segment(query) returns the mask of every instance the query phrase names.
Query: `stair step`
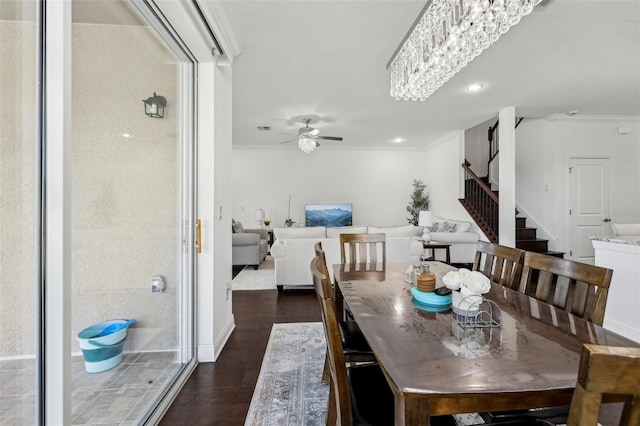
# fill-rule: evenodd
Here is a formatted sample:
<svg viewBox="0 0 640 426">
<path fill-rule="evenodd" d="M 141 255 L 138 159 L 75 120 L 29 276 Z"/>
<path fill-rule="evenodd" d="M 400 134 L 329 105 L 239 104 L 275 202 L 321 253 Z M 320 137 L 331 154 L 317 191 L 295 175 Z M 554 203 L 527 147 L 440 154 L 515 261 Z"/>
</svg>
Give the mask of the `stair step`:
<svg viewBox="0 0 640 426">
<path fill-rule="evenodd" d="M 564 252 L 551 251 L 547 251 L 547 252 L 543 253 L 550 256 L 552 256 L 560 258 L 564 258 Z"/>
<path fill-rule="evenodd" d="M 528 251 L 543 253 L 548 252 L 548 240 L 542 239 L 536 239 L 532 240 L 516 240 L 516 247 Z"/>
<path fill-rule="evenodd" d="M 535 228 L 516 228 L 516 240 L 535 240 L 537 237 L 537 229 Z"/>
<path fill-rule="evenodd" d="M 526 226 L 526 218 L 524 217 L 516 217 L 516 228 L 525 228 Z"/>
</svg>

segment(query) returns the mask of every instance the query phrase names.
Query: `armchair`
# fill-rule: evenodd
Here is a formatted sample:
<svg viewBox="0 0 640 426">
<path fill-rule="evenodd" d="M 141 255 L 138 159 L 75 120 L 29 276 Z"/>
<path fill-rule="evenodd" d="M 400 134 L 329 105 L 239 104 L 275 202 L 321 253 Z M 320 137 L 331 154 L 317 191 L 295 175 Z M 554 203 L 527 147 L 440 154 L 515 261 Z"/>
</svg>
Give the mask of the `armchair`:
<svg viewBox="0 0 640 426">
<path fill-rule="evenodd" d="M 268 250 L 267 231 L 263 229 L 243 229 L 242 232 L 236 232 L 232 234 L 232 265 L 251 265 L 258 269 L 259 265 L 266 257 Z"/>
</svg>

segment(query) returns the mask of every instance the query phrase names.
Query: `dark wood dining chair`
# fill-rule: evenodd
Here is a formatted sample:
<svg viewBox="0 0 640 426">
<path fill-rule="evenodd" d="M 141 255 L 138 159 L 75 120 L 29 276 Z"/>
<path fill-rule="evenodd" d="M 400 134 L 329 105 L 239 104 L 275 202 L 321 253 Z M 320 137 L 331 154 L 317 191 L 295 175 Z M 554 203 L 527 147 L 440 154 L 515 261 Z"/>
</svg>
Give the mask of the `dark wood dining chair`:
<svg viewBox="0 0 640 426">
<path fill-rule="evenodd" d="M 338 319 L 338 325 L 344 354 L 345 362 L 350 363 L 367 363 L 376 362 L 374 355 L 359 327 L 354 320 L 343 320 L 343 313 L 338 311 L 335 302 L 335 292 L 332 288 L 330 281 L 328 292 L 331 299 L 331 305 L 335 312 Z M 324 276 L 329 277 L 329 272 L 325 254 L 321 242 L 317 242 L 314 246 L 317 260 L 317 265 Z M 325 367 L 323 371 L 322 379 L 323 383 L 327 383 L 329 379 L 328 356 L 325 361 Z"/>
<path fill-rule="evenodd" d="M 583 344 L 576 386 L 573 394 L 566 426 L 597 426 L 599 418 L 604 395 L 615 395 L 624 399 L 619 425 L 624 426 L 633 426 L 640 425 L 640 348 L 614 347 L 587 344 Z M 485 426 L 521 425 L 532 424 L 532 418 L 520 418 L 509 422 L 485 423 Z M 542 420 L 535 420 L 537 425 L 556 425 L 551 422 Z"/>
<path fill-rule="evenodd" d="M 332 300 L 331 284 L 328 276 L 322 273 L 324 269 L 320 257 L 313 257 L 310 267 L 315 290 L 320 307 L 326 339 L 330 374 L 330 386 L 327 419 L 326 425 L 348 425 L 357 424 L 388 425 L 393 424 L 394 418 L 394 402 L 393 395 L 378 365 L 374 364 L 347 366 L 344 354 L 337 315 Z"/>
<path fill-rule="evenodd" d="M 492 281 L 513 289 L 517 289 L 519 285 L 522 271 L 522 264 L 525 251 L 521 249 L 483 242 L 479 242 L 476 253 L 473 268 L 474 271 L 478 271 L 485 275 Z"/>
<path fill-rule="evenodd" d="M 523 263 L 523 269 L 519 287 L 519 291 L 544 302 L 583 318 L 599 326 L 603 324 L 608 293 L 613 271 L 606 268 L 532 252 L 525 252 Z"/>
<path fill-rule="evenodd" d="M 338 323 L 338 317 L 331 301 L 331 285 L 329 277 L 323 274 L 323 268 L 319 257 L 314 257 L 310 265 L 314 286 L 320 306 L 327 344 L 330 372 L 330 387 L 327 420 L 326 425 L 377 425 L 386 426 L 394 424 L 394 396 L 381 369 L 378 364 L 346 364 Z M 435 426 L 456 426 L 455 421 L 452 416 L 433 416 L 430 423 Z"/>
<path fill-rule="evenodd" d="M 366 234 L 363 233 L 359 234 L 340 234 L 341 264 L 367 264 L 386 263 L 386 234 L 382 233 Z"/>
<path fill-rule="evenodd" d="M 530 296 L 601 326 L 603 322 L 609 286 L 611 281 L 612 271 L 609 269 L 532 252 L 525 251 L 521 277 L 517 290 Z M 565 418 L 570 407 L 545 407 L 532 410 L 499 411 L 483 413 L 483 417 L 492 420 L 506 420 L 520 417 L 524 415 L 534 415 L 538 417 L 548 419 Z"/>
</svg>

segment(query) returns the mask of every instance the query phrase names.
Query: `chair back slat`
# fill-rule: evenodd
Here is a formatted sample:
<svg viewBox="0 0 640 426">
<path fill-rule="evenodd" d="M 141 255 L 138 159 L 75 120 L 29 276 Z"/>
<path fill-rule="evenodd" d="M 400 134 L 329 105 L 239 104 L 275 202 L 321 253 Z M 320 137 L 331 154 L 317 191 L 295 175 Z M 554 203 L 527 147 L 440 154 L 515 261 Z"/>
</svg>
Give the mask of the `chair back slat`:
<svg viewBox="0 0 640 426">
<path fill-rule="evenodd" d="M 354 264 L 358 263 L 362 264 L 371 263 L 386 263 L 386 234 L 382 233 L 374 234 L 340 234 L 341 263 L 346 264 Z"/>
<path fill-rule="evenodd" d="M 322 273 L 321 261 L 318 256 L 313 258 L 310 267 L 312 273 L 314 286 L 320 306 L 327 344 L 331 381 L 331 387 L 330 395 L 333 399 L 330 404 L 335 404 L 337 419 L 336 424 L 349 425 L 353 424 L 352 417 L 352 411 L 350 395 L 350 387 L 347 376 L 346 365 L 336 312 L 331 296 L 331 285 L 329 277 Z"/>
<path fill-rule="evenodd" d="M 611 347 L 585 344 L 582 350 L 576 387 L 572 399 L 567 425 L 597 425 L 601 407 L 603 394 L 626 395 L 622 415 L 619 424 L 627 426 L 640 424 L 640 348 Z"/>
<path fill-rule="evenodd" d="M 474 262 L 473 270 L 482 272 L 486 276 L 492 281 L 500 284 L 506 287 L 516 289 L 519 282 L 522 270 L 522 259 L 524 255 L 524 251 L 520 249 L 488 243 L 479 243 Z"/>
<path fill-rule="evenodd" d="M 603 325 L 607 297 L 613 271 L 606 268 L 532 252 L 525 252 L 522 275 L 520 282 L 519 291 L 590 321 L 598 325 Z"/>
</svg>

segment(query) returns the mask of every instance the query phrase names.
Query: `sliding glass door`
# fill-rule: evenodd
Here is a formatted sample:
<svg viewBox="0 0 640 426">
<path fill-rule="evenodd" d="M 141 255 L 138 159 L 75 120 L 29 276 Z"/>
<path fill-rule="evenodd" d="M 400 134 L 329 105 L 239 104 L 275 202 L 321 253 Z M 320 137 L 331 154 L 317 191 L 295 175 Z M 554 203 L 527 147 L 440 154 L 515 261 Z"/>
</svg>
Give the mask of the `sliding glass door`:
<svg viewBox="0 0 640 426">
<path fill-rule="evenodd" d="M 170 35 L 159 36 L 128 3 L 121 1 L 74 1 L 73 5 L 72 44 L 72 89 L 71 206 L 72 224 L 71 327 L 73 336 L 93 325 L 115 320 L 135 320 L 126 333 L 121 361 L 105 348 L 87 349 L 82 340 L 72 343 L 72 424 L 142 422 L 194 356 L 184 348 L 193 348 L 191 337 L 181 324 L 192 324 L 190 269 L 193 250 L 188 243 L 193 225 L 191 203 L 193 159 L 188 148 L 193 142 L 183 130 L 190 126 L 187 100 L 191 94 L 182 93 L 183 79 L 190 79 L 192 66 L 180 51 L 175 51 L 165 41 Z M 93 355 L 103 349 L 103 354 Z"/>
<path fill-rule="evenodd" d="M 157 418 L 172 391 L 195 365 L 193 324 L 194 254 L 194 106 L 196 66 L 150 1 L 101 0 L 45 1 L 0 1 L 0 336 L 0 424 L 144 424 Z M 115 341 L 94 328 L 100 324 L 120 323 L 135 320 Z"/>
<path fill-rule="evenodd" d="M 39 125 L 38 112 L 38 45 L 39 23 L 35 2 L 24 0 L 9 2 L 0 2 L 0 337 L 0 424 L 35 424 L 37 416 L 38 391 L 36 379 L 39 373 L 38 367 L 39 269 L 40 260 L 38 251 L 39 211 L 39 154 L 40 150 L 38 134 Z"/>
</svg>

